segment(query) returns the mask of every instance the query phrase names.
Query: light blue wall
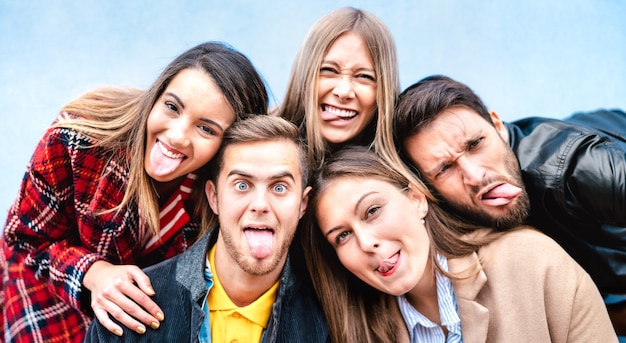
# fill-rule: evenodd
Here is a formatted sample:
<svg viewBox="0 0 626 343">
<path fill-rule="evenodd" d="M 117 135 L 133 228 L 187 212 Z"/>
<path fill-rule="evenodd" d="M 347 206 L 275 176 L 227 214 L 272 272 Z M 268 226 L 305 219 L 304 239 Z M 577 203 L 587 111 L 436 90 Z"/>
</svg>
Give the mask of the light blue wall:
<svg viewBox="0 0 626 343">
<path fill-rule="evenodd" d="M 248 55 L 265 77 L 277 102 L 282 98 L 291 64 L 300 43 L 309 27 L 324 14 L 340 6 L 349 5 L 369 10 L 386 22 L 394 35 L 398 48 L 403 89 L 424 76 L 437 73 L 446 74 L 470 85 L 505 121 L 531 115 L 562 117 L 576 110 L 591 110 L 600 107 L 626 107 L 626 2 L 619 0 L 531 0 L 518 3 L 493 0 L 471 1 L 458 0 L 334 1 L 329 0 L 307 1 L 182 1 L 126 0 L 96 1 L 0 0 L 0 94 L 2 102 L 0 137 L 0 221 L 4 223 L 6 212 L 15 198 L 25 168 L 36 144 L 62 104 L 83 92 L 101 85 L 147 87 L 171 59 L 191 46 L 206 40 L 224 40 Z"/>
</svg>

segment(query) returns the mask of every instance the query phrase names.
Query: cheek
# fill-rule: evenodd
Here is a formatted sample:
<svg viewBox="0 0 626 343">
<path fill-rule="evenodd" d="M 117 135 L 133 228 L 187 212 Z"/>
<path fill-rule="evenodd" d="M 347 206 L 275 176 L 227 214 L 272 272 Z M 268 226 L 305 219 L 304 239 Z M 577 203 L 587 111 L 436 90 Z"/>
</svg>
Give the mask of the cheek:
<svg viewBox="0 0 626 343">
<path fill-rule="evenodd" d="M 147 118 L 146 125 L 146 136 L 150 137 L 151 136 L 155 134 L 158 130 L 158 126 L 153 113 L 150 113 L 149 117 Z"/>
<path fill-rule="evenodd" d="M 325 96 L 334 88 L 335 82 L 334 80 L 325 78 L 323 79 L 318 79 L 318 101 L 321 101 L 323 98 Z"/>
<path fill-rule="evenodd" d="M 295 198 L 287 201 L 280 201 L 276 202 L 271 205 L 274 211 L 278 217 L 280 221 L 284 224 L 283 227 L 291 228 L 289 230 L 295 232 L 297 228 L 298 224 L 300 220 L 300 210 L 301 202 Z"/>
<path fill-rule="evenodd" d="M 351 249 L 347 246 L 343 246 L 338 250 L 336 250 L 337 256 L 342 265 L 349 271 L 353 274 L 358 275 L 362 274 L 362 268 L 363 264 L 359 262 L 361 261 L 358 256 L 358 252 Z"/>
<path fill-rule="evenodd" d="M 366 87 L 358 91 L 359 98 L 361 101 L 362 105 L 367 112 L 366 114 L 372 117 L 376 109 L 376 87 Z"/>
</svg>

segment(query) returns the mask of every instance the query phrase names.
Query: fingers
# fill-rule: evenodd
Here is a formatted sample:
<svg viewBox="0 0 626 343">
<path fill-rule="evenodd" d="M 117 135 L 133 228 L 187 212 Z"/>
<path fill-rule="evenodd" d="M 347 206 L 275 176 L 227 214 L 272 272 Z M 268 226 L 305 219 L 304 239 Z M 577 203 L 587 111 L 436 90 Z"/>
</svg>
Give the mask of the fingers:
<svg viewBox="0 0 626 343">
<path fill-rule="evenodd" d="M 141 334 L 145 333 L 147 326 L 157 330 L 160 325 L 160 319 L 152 315 L 148 312 L 147 308 L 153 309 L 154 313 L 161 313 L 160 308 L 142 291 L 133 284 L 123 280 L 117 280 L 114 284 L 116 286 L 109 294 L 109 289 L 105 289 L 103 293 L 108 301 L 108 305 L 107 310 L 111 316 L 130 329 Z M 160 314 L 161 319 L 164 316 Z"/>
<path fill-rule="evenodd" d="M 129 296 L 138 304 L 155 318 L 159 321 L 165 320 L 163 312 L 160 308 L 149 296 L 153 296 L 155 292 L 147 275 L 142 270 L 138 269 L 132 275 L 137 286 L 142 291 L 138 293 L 137 288 L 129 289 Z M 153 322 L 149 323 L 143 322 L 153 327 Z"/>
<path fill-rule="evenodd" d="M 150 297 L 154 292 L 148 277 L 137 266 L 119 266 L 102 264 L 94 268 L 89 268 L 99 272 L 91 273 L 89 281 L 83 283 L 89 285 L 92 295 L 92 301 L 91 305 L 97 318 L 106 329 L 119 336 L 123 333 L 122 328 L 111 319 L 116 319 L 119 323 L 136 332 L 142 334 L 146 332 L 147 327 L 157 329 L 164 318 L 163 312 L 159 307 Z"/>
<path fill-rule="evenodd" d="M 94 308 L 94 314 L 102 326 L 103 326 L 109 331 L 114 334 L 118 336 L 122 336 L 123 333 L 122 328 L 110 319 L 108 313 L 104 310 L 100 308 Z"/>
</svg>

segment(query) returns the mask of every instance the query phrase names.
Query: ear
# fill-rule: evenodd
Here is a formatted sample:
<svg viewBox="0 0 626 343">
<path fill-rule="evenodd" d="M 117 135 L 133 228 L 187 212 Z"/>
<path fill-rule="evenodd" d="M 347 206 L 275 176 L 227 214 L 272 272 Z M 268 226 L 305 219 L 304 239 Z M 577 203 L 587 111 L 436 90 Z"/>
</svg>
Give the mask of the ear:
<svg viewBox="0 0 626 343">
<path fill-rule="evenodd" d="M 301 219 L 305 212 L 308 206 L 309 194 L 312 188 L 311 186 L 307 186 L 303 192 L 301 205 L 300 208 L 300 214 L 299 218 Z"/>
<path fill-rule="evenodd" d="M 423 219 L 428 211 L 428 202 L 426 198 L 425 193 L 419 187 L 412 183 L 410 183 L 408 187 L 407 195 L 410 200 L 414 201 L 418 212 L 420 216 L 419 219 Z"/>
<path fill-rule="evenodd" d="M 489 111 L 490 116 L 493 123 L 497 131 L 502 138 L 507 144 L 508 142 L 508 132 L 504 123 L 499 117 L 497 113 L 494 111 Z"/>
<path fill-rule="evenodd" d="M 205 187 L 205 193 L 207 197 L 210 206 L 213 212 L 217 215 L 219 215 L 218 211 L 217 200 L 217 193 L 216 188 L 213 182 L 209 180 L 209 181 L 206 182 Z"/>
</svg>

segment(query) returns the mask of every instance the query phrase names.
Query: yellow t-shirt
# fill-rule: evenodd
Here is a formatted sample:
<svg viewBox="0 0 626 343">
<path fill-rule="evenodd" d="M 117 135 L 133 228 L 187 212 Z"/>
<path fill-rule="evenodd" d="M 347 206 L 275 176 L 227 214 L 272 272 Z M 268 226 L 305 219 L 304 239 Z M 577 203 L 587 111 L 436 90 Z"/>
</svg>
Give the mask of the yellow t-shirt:
<svg viewBox="0 0 626 343">
<path fill-rule="evenodd" d="M 260 342 L 270 316 L 273 304 L 275 301 L 279 282 L 277 281 L 271 288 L 252 303 L 244 307 L 238 307 L 232 302 L 224 290 L 217 275 L 214 262 L 215 258 L 215 244 L 209 252 L 209 261 L 212 272 L 214 284 L 206 298 L 210 309 L 210 316 L 212 343 Z"/>
</svg>

